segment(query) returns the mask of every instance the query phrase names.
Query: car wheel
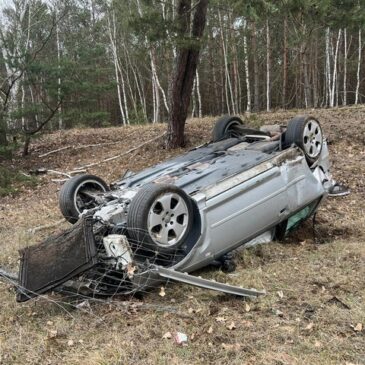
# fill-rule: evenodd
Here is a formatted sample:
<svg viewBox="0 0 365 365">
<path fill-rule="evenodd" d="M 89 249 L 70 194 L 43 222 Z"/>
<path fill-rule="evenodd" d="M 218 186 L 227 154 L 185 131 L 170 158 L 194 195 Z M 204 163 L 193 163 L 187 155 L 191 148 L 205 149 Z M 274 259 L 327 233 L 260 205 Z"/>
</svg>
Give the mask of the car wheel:
<svg viewBox="0 0 365 365">
<path fill-rule="evenodd" d="M 190 198 L 183 190 L 173 185 L 165 184 L 156 184 L 152 183 L 146 185 L 141 188 L 132 200 L 129 207 L 127 222 L 127 227 L 129 235 L 136 245 L 142 245 L 138 248 L 148 249 L 160 253 L 172 253 L 182 246 L 190 232 L 193 221 L 193 206 Z"/>
<path fill-rule="evenodd" d="M 212 134 L 212 138 L 213 142 L 217 142 L 221 140 L 233 137 L 236 137 L 238 134 L 236 130 L 235 130 L 237 126 L 243 126 L 243 121 L 238 117 L 234 116 L 230 116 L 226 115 L 228 116 L 224 116 L 217 120 L 214 126 Z"/>
<path fill-rule="evenodd" d="M 85 210 L 95 208 L 98 204 L 95 199 L 95 194 L 105 192 L 110 189 L 104 180 L 97 176 L 87 174 L 75 176 L 66 181 L 60 190 L 59 199 L 59 206 L 62 214 L 69 222 L 73 224 L 77 222 L 81 213 Z"/>
<path fill-rule="evenodd" d="M 304 153 L 309 164 L 313 164 L 319 157 L 321 153 L 323 144 L 323 136 L 321 127 L 319 122 L 314 118 L 310 116 L 298 116 L 289 121 L 285 135 L 285 144 L 288 145 L 295 144 L 302 149 Z"/>
</svg>

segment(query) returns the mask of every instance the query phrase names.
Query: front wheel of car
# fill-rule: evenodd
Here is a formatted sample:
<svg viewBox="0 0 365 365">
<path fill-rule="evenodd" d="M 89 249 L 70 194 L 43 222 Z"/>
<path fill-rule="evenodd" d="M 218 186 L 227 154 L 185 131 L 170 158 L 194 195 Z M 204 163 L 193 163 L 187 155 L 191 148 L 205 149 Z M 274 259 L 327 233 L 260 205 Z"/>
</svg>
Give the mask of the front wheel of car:
<svg viewBox="0 0 365 365">
<path fill-rule="evenodd" d="M 237 127 L 243 126 L 243 122 L 239 117 L 226 115 L 217 120 L 214 126 L 212 134 L 212 138 L 213 142 L 217 142 L 221 140 L 233 137 L 237 137 L 239 134 L 238 130 L 237 132 Z"/>
<path fill-rule="evenodd" d="M 173 253 L 183 245 L 192 228 L 193 218 L 193 206 L 190 197 L 181 189 L 173 185 L 165 184 L 156 184 L 152 183 L 144 186 L 140 189 L 132 200 L 129 207 L 127 222 L 128 233 L 136 249 L 145 249 L 160 253 Z"/>
<path fill-rule="evenodd" d="M 309 164 L 313 164 L 319 157 L 321 153 L 323 144 L 323 136 L 322 129 L 319 122 L 314 118 L 310 116 L 297 116 L 289 121 L 285 135 L 285 144 L 288 145 L 295 144 L 304 152 L 306 159 Z"/>
<path fill-rule="evenodd" d="M 105 192 L 110 189 L 104 180 L 97 176 L 88 174 L 84 174 L 82 175 L 74 176 L 65 182 L 60 191 L 59 198 L 59 206 L 62 214 L 69 222 L 73 224 L 77 222 L 81 213 L 85 210 L 95 208 L 98 204 L 96 200 L 97 194 Z"/>
</svg>

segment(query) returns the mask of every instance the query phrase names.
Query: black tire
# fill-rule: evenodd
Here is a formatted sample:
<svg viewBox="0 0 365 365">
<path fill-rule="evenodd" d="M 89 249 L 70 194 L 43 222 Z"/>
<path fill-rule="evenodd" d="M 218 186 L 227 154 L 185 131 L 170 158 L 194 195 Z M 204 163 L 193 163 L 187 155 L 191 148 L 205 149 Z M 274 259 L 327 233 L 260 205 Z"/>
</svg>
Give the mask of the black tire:
<svg viewBox="0 0 365 365">
<path fill-rule="evenodd" d="M 193 206 L 190 197 L 181 189 L 173 185 L 152 183 L 142 186 L 130 203 L 127 220 L 127 227 L 128 233 L 135 247 L 139 249 L 145 249 L 160 253 L 173 253 L 183 245 L 191 230 L 193 222 Z M 169 195 L 178 202 L 174 208 L 170 202 L 170 208 L 164 209 L 160 201 L 162 197 L 167 200 Z M 174 217 L 174 210 L 180 202 L 179 199 L 182 199 L 184 210 L 186 207 L 186 213 L 183 217 L 177 215 Z M 165 216 L 167 221 L 162 221 L 154 226 L 148 222 L 152 215 L 163 220 Z M 164 232 L 167 232 L 167 242 L 160 242 L 158 236 L 162 237 Z M 184 231 L 178 237 L 174 229 L 180 229 L 180 225 Z M 172 224 L 170 231 L 170 226 L 167 224 Z M 175 223 L 171 223 L 173 219 Z M 176 237 L 173 237 L 174 233 Z"/>
<path fill-rule="evenodd" d="M 59 196 L 59 206 L 62 214 L 72 225 L 78 221 L 80 213 L 82 213 L 82 205 L 85 205 L 85 209 L 90 209 L 97 206 L 97 203 L 91 199 L 83 196 L 82 191 L 88 189 L 98 192 L 105 192 L 110 189 L 104 180 L 97 176 L 88 174 L 84 174 L 82 175 L 74 176 L 65 182 L 60 191 Z"/>
<path fill-rule="evenodd" d="M 312 165 L 319 157 L 322 149 L 323 143 L 323 135 L 321 127 L 319 122 L 314 117 L 308 116 L 297 116 L 289 121 L 285 135 L 285 145 L 289 146 L 293 144 L 297 145 L 304 152 L 307 162 Z"/>
<path fill-rule="evenodd" d="M 238 134 L 235 130 L 235 127 L 243 126 L 243 122 L 239 117 L 226 115 L 217 120 L 214 126 L 212 134 L 212 140 L 213 142 L 217 142 L 221 140 L 229 138 L 234 137 Z"/>
</svg>

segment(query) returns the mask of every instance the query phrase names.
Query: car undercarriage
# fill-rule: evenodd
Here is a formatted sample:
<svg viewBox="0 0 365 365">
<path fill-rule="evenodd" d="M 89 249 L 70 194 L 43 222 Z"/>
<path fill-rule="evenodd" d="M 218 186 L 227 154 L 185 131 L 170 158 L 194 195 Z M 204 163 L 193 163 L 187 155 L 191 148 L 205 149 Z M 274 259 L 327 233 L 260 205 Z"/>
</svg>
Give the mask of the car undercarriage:
<svg viewBox="0 0 365 365">
<path fill-rule="evenodd" d="M 185 154 L 137 173 L 129 173 L 109 187 L 101 178 L 91 175 L 78 175 L 66 182 L 60 193 L 60 212 L 74 225 L 64 232 L 50 237 L 39 245 L 28 247 L 21 252 L 20 279 L 17 300 L 24 301 L 52 290 L 95 297 L 126 295 L 147 292 L 170 279 L 241 296 L 263 296 L 264 291 L 241 288 L 214 282 L 187 274 L 211 263 L 240 246 L 247 247 L 259 243 L 281 238 L 314 213 L 327 194 L 326 185 L 331 179 L 328 151 L 319 122 L 313 117 L 299 116 L 290 121 L 287 127 L 278 127 L 274 133 L 246 128 L 238 117 L 226 117 L 219 119 L 213 131 L 213 142 L 198 147 Z"/>
</svg>

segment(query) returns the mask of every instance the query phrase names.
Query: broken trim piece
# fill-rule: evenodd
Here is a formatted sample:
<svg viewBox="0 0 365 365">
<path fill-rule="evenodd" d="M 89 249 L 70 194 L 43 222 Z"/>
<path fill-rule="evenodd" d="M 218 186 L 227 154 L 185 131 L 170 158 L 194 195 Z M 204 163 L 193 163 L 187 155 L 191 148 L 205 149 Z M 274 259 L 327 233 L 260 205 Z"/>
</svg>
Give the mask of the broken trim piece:
<svg viewBox="0 0 365 365">
<path fill-rule="evenodd" d="M 253 289 L 248 289 L 230 285 L 217 282 L 190 275 L 190 274 L 177 271 L 159 266 L 154 266 L 151 271 L 156 273 L 161 277 L 173 280 L 207 289 L 223 292 L 229 294 L 236 295 L 244 297 L 256 297 L 266 295 L 266 291 L 260 291 Z"/>
</svg>

